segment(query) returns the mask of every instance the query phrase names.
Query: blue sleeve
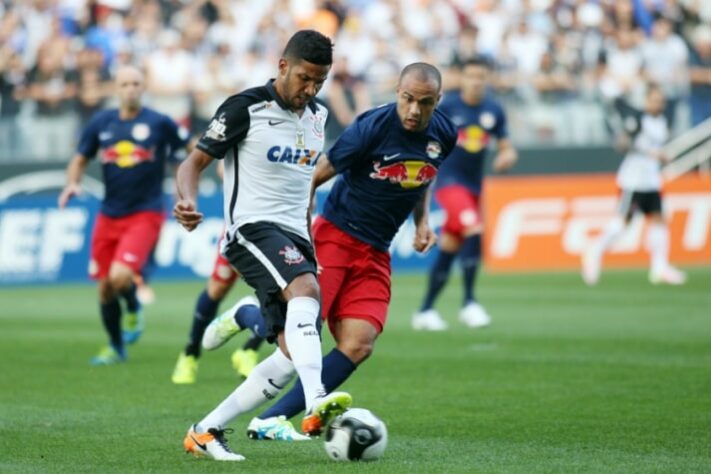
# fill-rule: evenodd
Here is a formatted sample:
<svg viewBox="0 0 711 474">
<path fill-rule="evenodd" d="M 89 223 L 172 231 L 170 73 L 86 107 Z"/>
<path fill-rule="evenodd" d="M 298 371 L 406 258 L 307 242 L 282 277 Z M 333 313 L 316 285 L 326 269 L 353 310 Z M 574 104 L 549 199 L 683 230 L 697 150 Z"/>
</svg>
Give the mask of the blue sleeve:
<svg viewBox="0 0 711 474">
<path fill-rule="evenodd" d="M 458 138 L 458 131 L 455 125 L 451 121 L 448 117 L 445 117 L 445 122 L 448 126 L 444 129 L 446 134 L 443 141 L 444 151 L 444 157 L 448 156 L 452 152 L 456 145 Z"/>
<path fill-rule="evenodd" d="M 364 157 L 365 146 L 364 144 L 369 142 L 368 138 L 371 130 L 370 121 L 364 116 L 360 116 L 350 125 L 345 130 L 330 149 L 327 155 L 330 162 L 338 173 L 345 171 Z"/>
<path fill-rule="evenodd" d="M 166 116 L 164 122 L 164 127 L 166 135 L 166 143 L 169 148 L 167 153 L 168 161 L 172 163 L 177 163 L 184 159 L 186 155 L 185 150 L 189 140 L 189 134 L 186 129 L 177 125 L 173 120 Z"/>
<path fill-rule="evenodd" d="M 93 159 L 98 151 L 100 145 L 99 136 L 102 121 L 100 115 L 95 115 L 82 131 L 77 148 L 77 152 L 88 159 Z"/>
<path fill-rule="evenodd" d="M 509 136 L 508 132 L 508 128 L 506 115 L 504 109 L 499 105 L 497 108 L 497 123 L 493 131 L 493 133 L 497 139 L 505 139 Z"/>
</svg>

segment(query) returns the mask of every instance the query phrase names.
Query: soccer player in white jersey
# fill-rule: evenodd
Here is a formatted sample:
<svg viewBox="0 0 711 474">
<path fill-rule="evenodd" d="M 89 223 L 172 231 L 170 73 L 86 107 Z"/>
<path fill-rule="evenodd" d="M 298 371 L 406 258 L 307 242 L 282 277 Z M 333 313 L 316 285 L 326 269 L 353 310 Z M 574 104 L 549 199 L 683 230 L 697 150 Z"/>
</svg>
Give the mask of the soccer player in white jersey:
<svg viewBox="0 0 711 474">
<path fill-rule="evenodd" d="M 278 76 L 263 86 L 250 89 L 228 98 L 220 107 L 192 153 L 178 170 L 177 183 L 179 199 L 174 208 L 175 218 L 190 232 L 204 219 L 197 207 L 197 185 L 201 171 L 215 159 L 224 159 L 224 204 L 226 229 L 221 252 L 256 292 L 266 324 L 265 335 L 270 342 L 279 342 L 275 352 L 258 364 L 242 384 L 202 420 L 191 426 L 184 440 L 185 449 L 197 456 L 205 456 L 218 460 L 239 461 L 245 458 L 229 450 L 224 437 L 226 425 L 239 415 L 250 411 L 275 397 L 297 371 L 308 407 L 305 415 L 325 425 L 352 404 L 350 395 L 343 392 L 326 393 L 321 380 L 320 311 L 320 291 L 316 275 L 316 262 L 310 234 L 309 196 L 312 172 L 323 147 L 327 110 L 314 99 L 326 79 L 332 63 L 332 44 L 330 39 L 310 29 L 296 33 L 288 42 L 278 64 Z M 243 319 L 245 326 L 260 315 L 256 306 L 250 305 L 257 313 Z"/>
<path fill-rule="evenodd" d="M 599 281 L 603 255 L 621 234 L 636 212 L 642 212 L 650 220 L 647 238 L 647 245 L 651 258 L 649 278 L 653 284 L 664 283 L 674 285 L 683 284 L 686 280 L 685 274 L 670 265 L 668 257 L 669 249 L 669 231 L 663 215 L 660 190 L 662 185 L 661 164 L 669 161 L 670 157 L 663 151 L 663 146 L 669 135 L 668 124 L 663 112 L 665 108 L 665 98 L 661 89 L 655 85 L 649 85 L 646 95 L 645 109 L 642 113 L 620 103 L 623 128 L 629 145 L 629 149 L 619 169 L 617 176 L 617 183 L 620 189 L 620 198 L 617 216 L 606 225 L 601 235 L 583 255 L 582 276 L 586 284 L 593 285 Z"/>
</svg>

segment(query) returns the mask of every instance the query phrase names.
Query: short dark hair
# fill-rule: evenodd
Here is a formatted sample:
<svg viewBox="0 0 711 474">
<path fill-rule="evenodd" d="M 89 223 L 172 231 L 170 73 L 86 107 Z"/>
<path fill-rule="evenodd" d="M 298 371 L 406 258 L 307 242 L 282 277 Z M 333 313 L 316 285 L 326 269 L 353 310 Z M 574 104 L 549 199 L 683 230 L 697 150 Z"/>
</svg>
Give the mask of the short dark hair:
<svg viewBox="0 0 711 474">
<path fill-rule="evenodd" d="M 665 96 L 664 90 L 659 83 L 653 82 L 648 82 L 646 86 L 646 95 L 647 97 L 654 93 L 659 93 Z"/>
<path fill-rule="evenodd" d="M 302 60 L 318 65 L 325 66 L 331 65 L 333 61 L 333 44 L 329 38 L 322 34 L 314 30 L 300 30 L 291 37 L 287 43 L 283 52 L 283 58 Z"/>
<path fill-rule="evenodd" d="M 490 70 L 494 67 L 493 66 L 492 61 L 488 57 L 481 55 L 476 55 L 463 59 L 460 64 L 460 69 L 463 69 L 468 66 L 480 66 Z"/>
<path fill-rule="evenodd" d="M 434 80 L 437 84 L 438 91 L 442 86 L 442 77 L 440 71 L 434 66 L 428 63 L 421 62 L 417 62 L 407 65 L 401 72 L 399 79 L 399 83 L 402 83 L 403 78 L 411 74 L 414 74 L 418 80 L 425 81 Z"/>
</svg>

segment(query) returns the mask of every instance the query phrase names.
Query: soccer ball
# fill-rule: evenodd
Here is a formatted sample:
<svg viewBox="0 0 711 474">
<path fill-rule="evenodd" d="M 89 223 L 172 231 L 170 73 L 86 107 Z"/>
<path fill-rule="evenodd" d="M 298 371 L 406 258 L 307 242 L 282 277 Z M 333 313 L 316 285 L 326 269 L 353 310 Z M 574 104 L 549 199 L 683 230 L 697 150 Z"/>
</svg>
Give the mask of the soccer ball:
<svg viewBox="0 0 711 474">
<path fill-rule="evenodd" d="M 362 408 L 352 408 L 336 418 L 326 429 L 324 446 L 329 457 L 337 461 L 356 461 L 360 460 L 367 461 L 375 460 L 381 457 L 386 447 L 388 439 L 386 425 L 370 411 Z"/>
</svg>

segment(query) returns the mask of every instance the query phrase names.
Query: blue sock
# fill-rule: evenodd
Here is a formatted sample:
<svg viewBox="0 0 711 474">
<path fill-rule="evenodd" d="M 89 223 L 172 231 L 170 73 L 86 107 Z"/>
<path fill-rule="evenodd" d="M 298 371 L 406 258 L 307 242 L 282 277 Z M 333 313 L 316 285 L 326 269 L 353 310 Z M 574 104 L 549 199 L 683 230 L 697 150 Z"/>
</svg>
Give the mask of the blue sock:
<svg viewBox="0 0 711 474">
<path fill-rule="evenodd" d="M 332 351 L 323 358 L 322 373 L 322 380 L 325 390 L 329 393 L 342 384 L 355 370 L 357 366 L 344 354 L 335 347 Z M 283 415 L 290 419 L 305 409 L 305 404 L 303 388 L 300 380 L 298 378 L 293 387 L 272 406 L 267 410 L 258 416 L 261 419 Z"/>
<path fill-rule="evenodd" d="M 129 289 L 123 292 L 122 295 L 126 302 L 126 308 L 128 312 L 132 313 L 136 313 L 140 309 L 141 305 L 137 297 L 137 288 L 135 284 L 131 282 Z"/>
<path fill-rule="evenodd" d="M 100 311 L 104 327 L 109 337 L 110 343 L 119 353 L 124 354 L 124 347 L 121 328 L 121 307 L 118 298 L 114 298 L 109 302 L 104 304 L 100 304 Z"/>
<path fill-rule="evenodd" d="M 198 298 L 195 309 L 188 343 L 185 349 L 185 353 L 199 358 L 201 351 L 201 341 L 205 331 L 210 322 L 215 318 L 219 304 L 221 300 L 212 300 L 205 288 Z"/>
<path fill-rule="evenodd" d="M 240 307 L 234 316 L 236 323 L 243 329 L 249 329 L 257 336 L 261 338 L 265 338 L 265 325 L 264 318 L 259 307 L 258 306 L 249 304 L 250 305 L 244 305 Z"/>
<path fill-rule="evenodd" d="M 460 250 L 460 257 L 463 273 L 464 295 L 464 304 L 476 302 L 475 291 L 475 286 L 478 269 L 481 258 L 481 235 L 477 234 L 465 239 Z"/>
<path fill-rule="evenodd" d="M 426 295 L 421 307 L 421 311 L 425 311 L 430 309 L 433 307 L 435 300 L 447 282 L 452 264 L 456 255 L 455 253 L 450 253 L 440 250 L 430 271 L 429 277 L 429 281 Z"/>
</svg>

